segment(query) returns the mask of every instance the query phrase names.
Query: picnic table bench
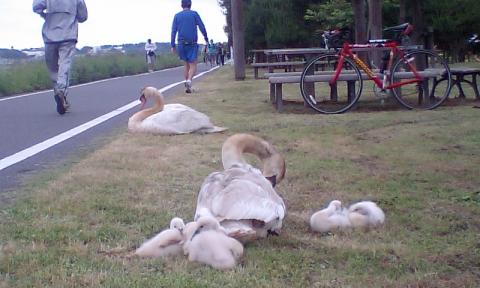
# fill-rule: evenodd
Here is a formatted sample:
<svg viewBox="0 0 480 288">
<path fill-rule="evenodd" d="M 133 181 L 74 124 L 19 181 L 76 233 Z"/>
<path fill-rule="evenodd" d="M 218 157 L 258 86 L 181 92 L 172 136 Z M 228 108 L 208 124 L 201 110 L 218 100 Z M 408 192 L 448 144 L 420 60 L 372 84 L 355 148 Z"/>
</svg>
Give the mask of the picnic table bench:
<svg viewBox="0 0 480 288">
<path fill-rule="evenodd" d="M 258 70 L 262 68 L 264 68 L 268 69 L 269 73 L 275 72 L 274 71 L 274 69 L 285 69 L 286 73 L 288 71 L 294 71 L 296 67 L 298 67 L 303 68 L 306 62 L 304 61 L 290 61 L 286 62 L 274 62 L 256 63 L 252 63 L 251 65 L 254 69 L 254 75 L 255 79 L 258 79 Z"/>
<path fill-rule="evenodd" d="M 288 83 L 300 83 L 301 79 L 301 75 L 276 76 L 274 75 L 269 77 L 270 89 L 270 100 L 278 112 L 283 111 L 283 100 L 282 85 Z M 337 81 L 346 81 L 349 95 L 354 94 L 355 84 L 355 80 L 357 79 L 357 75 L 352 71 L 343 71 L 338 77 Z M 332 79 L 333 71 L 318 71 L 313 75 L 309 75 L 305 77 L 305 82 L 309 83 L 318 82 L 328 82 Z M 426 78 L 439 76 L 439 72 L 433 69 L 419 72 L 421 76 Z M 411 78 L 414 74 L 411 72 L 400 72 L 395 75 L 400 79 Z M 330 97 L 335 100 L 336 96 L 336 88 L 334 85 L 331 89 L 331 93 Z M 365 73 L 361 73 L 362 80 L 370 80 L 369 76 Z M 373 71 L 379 76 L 381 76 L 377 71 Z"/>
<path fill-rule="evenodd" d="M 468 84 L 472 87 L 475 94 L 475 98 L 480 101 L 480 95 L 476 79 L 477 75 L 480 75 L 480 69 L 477 68 L 461 67 L 450 68 L 453 80 L 452 85 L 452 89 L 455 85 L 459 92 L 459 98 L 465 98 L 464 90 L 462 87 L 462 82 Z M 471 80 L 467 80 L 464 76 L 471 76 Z"/>
</svg>

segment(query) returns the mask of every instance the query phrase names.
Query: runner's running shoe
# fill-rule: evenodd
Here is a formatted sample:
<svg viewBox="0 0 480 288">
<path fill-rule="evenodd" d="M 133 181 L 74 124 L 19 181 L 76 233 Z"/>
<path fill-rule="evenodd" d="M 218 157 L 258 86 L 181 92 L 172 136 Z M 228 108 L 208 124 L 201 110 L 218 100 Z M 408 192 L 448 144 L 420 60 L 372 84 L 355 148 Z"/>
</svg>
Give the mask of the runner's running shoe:
<svg viewBox="0 0 480 288">
<path fill-rule="evenodd" d="M 185 84 L 186 90 L 185 92 L 188 93 L 192 93 L 192 81 L 190 80 L 186 80 Z"/>
<path fill-rule="evenodd" d="M 65 105 L 65 97 L 63 92 L 62 91 L 58 91 L 54 96 L 54 98 L 56 102 L 56 109 L 59 114 L 62 115 L 64 114 L 66 110 Z"/>
</svg>

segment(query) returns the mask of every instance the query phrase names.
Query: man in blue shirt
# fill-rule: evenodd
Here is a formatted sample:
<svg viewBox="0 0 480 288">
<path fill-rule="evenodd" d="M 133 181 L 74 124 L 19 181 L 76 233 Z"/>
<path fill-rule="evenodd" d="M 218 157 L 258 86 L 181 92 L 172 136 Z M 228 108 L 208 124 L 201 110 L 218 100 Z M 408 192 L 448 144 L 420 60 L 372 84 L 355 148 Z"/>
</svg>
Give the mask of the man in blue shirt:
<svg viewBox="0 0 480 288">
<path fill-rule="evenodd" d="M 192 93 L 192 81 L 197 69 L 197 56 L 198 52 L 197 35 L 197 25 L 203 35 L 206 42 L 208 45 L 208 36 L 204 25 L 198 13 L 191 10 L 191 0 L 182 0 L 181 3 L 183 10 L 175 15 L 172 26 L 171 39 L 171 49 L 173 53 L 178 53 L 179 57 L 184 63 L 184 72 L 186 93 Z M 177 35 L 177 44 L 175 44 L 175 38 Z"/>
</svg>

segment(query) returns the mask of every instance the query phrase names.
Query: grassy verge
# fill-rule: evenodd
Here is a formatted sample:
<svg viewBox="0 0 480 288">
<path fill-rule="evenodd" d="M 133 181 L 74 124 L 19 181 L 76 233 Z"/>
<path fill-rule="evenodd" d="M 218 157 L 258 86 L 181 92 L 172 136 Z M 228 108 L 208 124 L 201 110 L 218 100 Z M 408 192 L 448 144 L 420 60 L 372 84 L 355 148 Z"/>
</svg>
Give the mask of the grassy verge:
<svg viewBox="0 0 480 288">
<path fill-rule="evenodd" d="M 72 67 L 70 84 L 72 85 L 115 77 L 137 74 L 147 72 L 147 67 L 145 63 L 145 58 L 143 54 L 104 54 L 106 55 L 84 56 L 76 57 Z M 51 88 L 51 83 L 45 63 L 39 60 L 15 65 L 6 69 L 0 70 L 0 97 L 19 93 L 35 91 Z M 181 65 L 181 63 L 176 55 L 163 53 L 157 56 L 156 69 L 164 69 Z"/>
<path fill-rule="evenodd" d="M 122 132 L 110 142 L 64 171 L 52 171 L 30 182 L 14 205 L 4 209 L 0 221 L 0 240 L 2 244 L 0 259 L 0 286 L 29 287 L 266 287 L 476 287 L 480 281 L 480 188 L 480 127 L 478 123 L 479 110 L 464 105 L 419 112 L 401 110 L 357 112 L 327 116 L 312 113 L 300 104 L 290 103 L 282 114 L 275 113 L 268 101 L 268 85 L 266 81 L 254 80 L 235 82 L 228 66 L 194 84 L 199 91 L 191 95 L 177 95 L 168 101 L 183 103 L 209 115 L 215 124 L 231 128 L 226 134 L 173 136 L 135 135 Z M 197 192 L 203 180 L 209 173 L 221 169 L 220 148 L 227 136 L 240 131 L 267 138 L 286 156 L 287 178 L 277 187 L 287 203 L 288 213 L 281 235 L 247 245 L 245 258 L 233 272 L 219 272 L 201 265 L 190 263 L 184 258 L 148 260 L 124 257 L 145 239 L 166 227 L 171 217 L 179 216 L 189 220 L 193 217 Z M 312 234 L 307 225 L 309 216 L 333 199 L 339 199 L 346 203 L 364 199 L 376 200 L 386 213 L 387 221 L 383 229 L 367 232 L 354 231 L 330 235 Z"/>
</svg>

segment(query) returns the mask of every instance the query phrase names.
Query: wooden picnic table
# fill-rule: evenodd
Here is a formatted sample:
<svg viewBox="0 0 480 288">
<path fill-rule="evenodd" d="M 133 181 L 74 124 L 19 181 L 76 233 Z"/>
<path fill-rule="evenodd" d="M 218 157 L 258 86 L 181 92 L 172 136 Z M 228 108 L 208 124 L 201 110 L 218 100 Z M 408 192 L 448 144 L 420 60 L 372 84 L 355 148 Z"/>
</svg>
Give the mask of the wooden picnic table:
<svg viewBox="0 0 480 288">
<path fill-rule="evenodd" d="M 249 51 L 252 56 L 252 63 L 258 63 L 265 62 L 267 57 L 266 57 L 265 53 L 266 49 L 253 49 Z"/>
<path fill-rule="evenodd" d="M 255 53 L 254 60 L 252 66 L 254 69 L 254 75 L 255 79 L 259 79 L 258 72 L 260 68 L 264 69 L 268 69 L 268 73 L 273 73 L 275 68 L 284 68 L 285 72 L 295 71 L 295 68 L 300 66 L 300 68 L 306 64 L 312 59 L 317 56 L 330 53 L 336 53 L 335 49 L 329 49 L 317 47 L 312 47 L 308 48 L 293 48 L 271 49 L 258 49 L 250 50 L 251 53 Z M 370 52 L 373 50 L 381 51 L 382 50 L 388 50 L 391 48 L 385 48 L 359 48 L 351 49 L 355 52 Z M 263 58 L 259 55 L 262 53 L 265 54 Z M 263 59 L 263 62 L 259 62 L 257 59 Z M 303 59 L 293 59 L 296 57 L 300 57 Z M 278 65 L 274 65 L 271 63 L 278 63 Z"/>
<path fill-rule="evenodd" d="M 287 83 L 300 83 L 300 73 L 291 72 L 285 73 L 270 73 L 274 71 L 269 71 L 268 76 L 270 87 L 270 98 L 276 105 L 277 110 L 281 112 L 282 106 L 282 84 Z M 299 48 L 277 49 L 265 49 L 264 53 L 268 56 L 267 59 L 273 59 L 272 55 L 278 57 L 293 56 L 300 56 L 304 58 L 306 64 L 315 57 L 326 54 L 338 54 L 335 49 L 318 48 L 312 47 L 314 48 Z M 313 71 L 307 71 L 307 75 L 312 75 L 307 77 L 307 79 L 312 79 L 312 81 L 306 81 L 305 85 L 305 89 L 311 93 L 311 95 L 315 95 L 315 91 L 314 82 L 324 82 L 330 80 L 332 75 L 314 75 L 316 71 L 312 70 Z M 366 48 L 355 48 L 351 50 L 354 52 L 368 52 L 370 53 L 374 51 L 388 51 L 392 48 L 384 47 L 370 47 Z M 420 49 L 424 47 L 421 45 L 413 45 L 406 47 L 399 47 L 399 49 Z M 361 78 L 368 79 L 364 74 Z"/>
<path fill-rule="evenodd" d="M 323 48 L 317 48 L 313 47 L 311 48 L 298 48 L 276 49 L 266 49 L 265 48 L 264 53 L 269 56 L 274 55 L 314 55 L 323 54 L 331 52 L 335 52 L 335 50 Z"/>
<path fill-rule="evenodd" d="M 329 49 L 317 47 L 312 47 L 310 48 L 297 48 L 275 49 L 263 49 L 264 53 L 268 56 L 287 56 L 291 55 L 296 56 L 303 56 L 308 59 L 308 58 L 312 58 L 319 55 L 324 54 L 332 53 L 332 54 L 336 53 L 336 49 Z M 387 51 L 391 48 L 383 47 L 374 47 L 372 48 L 355 48 L 351 50 L 354 52 L 361 52 L 382 51 Z M 406 47 L 399 47 L 400 49 L 409 48 L 414 49 L 418 49 L 424 47 L 421 45 L 414 45 Z"/>
</svg>

